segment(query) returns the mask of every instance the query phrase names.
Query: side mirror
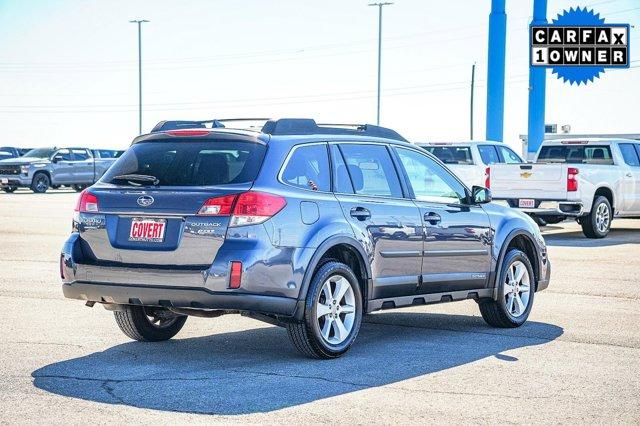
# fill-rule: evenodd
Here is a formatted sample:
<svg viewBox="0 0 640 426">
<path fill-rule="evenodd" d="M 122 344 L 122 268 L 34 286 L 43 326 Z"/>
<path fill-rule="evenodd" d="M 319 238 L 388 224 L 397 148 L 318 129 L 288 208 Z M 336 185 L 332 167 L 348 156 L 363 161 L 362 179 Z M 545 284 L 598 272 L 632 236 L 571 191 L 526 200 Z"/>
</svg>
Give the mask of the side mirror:
<svg viewBox="0 0 640 426">
<path fill-rule="evenodd" d="M 472 186 L 472 193 L 471 197 L 474 204 L 484 204 L 488 203 L 492 201 L 492 197 L 491 192 L 489 189 L 479 186 Z"/>
<path fill-rule="evenodd" d="M 60 160 L 60 157 L 56 156 L 53 156 L 50 161 L 55 164 L 56 163 Z"/>
</svg>

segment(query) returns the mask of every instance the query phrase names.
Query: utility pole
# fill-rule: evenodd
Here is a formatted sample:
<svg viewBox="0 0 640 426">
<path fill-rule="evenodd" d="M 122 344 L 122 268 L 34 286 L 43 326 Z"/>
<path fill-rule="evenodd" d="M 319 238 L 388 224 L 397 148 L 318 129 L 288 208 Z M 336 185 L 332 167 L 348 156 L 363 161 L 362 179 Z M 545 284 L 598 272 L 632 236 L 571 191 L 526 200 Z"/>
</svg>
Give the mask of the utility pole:
<svg viewBox="0 0 640 426">
<path fill-rule="evenodd" d="M 375 3 L 371 3 L 367 6 L 376 6 L 379 8 L 378 21 L 378 63 L 377 86 L 377 117 L 376 124 L 379 125 L 380 123 L 380 109 L 381 87 L 381 59 L 382 31 L 382 12 L 383 6 L 392 5 L 392 2 L 379 2 Z"/>
<path fill-rule="evenodd" d="M 139 134 L 142 134 L 142 58 L 141 28 L 141 24 L 149 22 L 148 20 L 140 19 L 136 20 L 131 20 L 128 22 L 137 24 L 138 34 L 138 72 L 139 94 Z"/>
<path fill-rule="evenodd" d="M 471 81 L 470 104 L 470 139 L 473 140 L 474 134 L 474 96 L 475 74 L 475 68 L 476 64 L 475 63 L 472 66 L 471 77 Z"/>
</svg>

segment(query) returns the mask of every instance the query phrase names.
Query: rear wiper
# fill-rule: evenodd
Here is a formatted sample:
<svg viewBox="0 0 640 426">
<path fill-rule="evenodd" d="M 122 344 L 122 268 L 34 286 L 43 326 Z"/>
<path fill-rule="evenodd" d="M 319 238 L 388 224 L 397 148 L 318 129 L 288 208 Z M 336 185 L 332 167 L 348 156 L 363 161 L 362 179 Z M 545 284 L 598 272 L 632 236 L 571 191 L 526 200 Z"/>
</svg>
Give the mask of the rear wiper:
<svg viewBox="0 0 640 426">
<path fill-rule="evenodd" d="M 133 184 L 150 184 L 156 187 L 159 183 L 159 180 L 154 176 L 150 175 L 134 174 L 124 174 L 122 175 L 118 175 L 113 178 L 115 180 L 123 180 Z"/>
</svg>

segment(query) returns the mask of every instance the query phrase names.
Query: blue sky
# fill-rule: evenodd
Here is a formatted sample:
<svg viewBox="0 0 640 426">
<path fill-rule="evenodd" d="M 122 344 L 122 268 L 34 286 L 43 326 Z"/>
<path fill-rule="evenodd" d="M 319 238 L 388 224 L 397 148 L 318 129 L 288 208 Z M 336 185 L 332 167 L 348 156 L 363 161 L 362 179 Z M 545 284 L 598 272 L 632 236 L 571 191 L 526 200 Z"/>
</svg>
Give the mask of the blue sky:
<svg viewBox="0 0 640 426">
<path fill-rule="evenodd" d="M 0 0 L 0 122 L 3 146 L 88 145 L 98 147 L 126 147 L 137 133 L 137 32 L 130 19 L 147 18 L 143 31 L 144 93 L 144 131 L 163 119 L 198 119 L 245 116 L 272 117 L 311 117 L 323 122 L 375 122 L 377 30 L 377 10 L 361 0 L 194 0 L 190 1 Z M 382 125 L 392 127 L 413 140 L 465 139 L 469 134 L 469 84 L 471 64 L 477 62 L 475 138 L 483 138 L 485 127 L 487 30 L 490 0 L 468 0 L 451 2 L 422 0 L 398 0 L 384 12 Z M 594 84 L 578 87 L 562 83 L 549 73 L 547 79 L 547 123 L 571 124 L 573 132 L 640 132 L 640 0 L 590 0 L 582 3 L 549 0 L 549 19 L 570 6 L 591 6 L 611 23 L 629 23 L 637 26 L 631 30 L 631 70 L 609 70 Z M 507 2 L 508 16 L 505 123 L 505 141 L 519 149 L 518 135 L 526 132 L 528 84 L 528 26 L 533 1 L 512 0 Z"/>
</svg>

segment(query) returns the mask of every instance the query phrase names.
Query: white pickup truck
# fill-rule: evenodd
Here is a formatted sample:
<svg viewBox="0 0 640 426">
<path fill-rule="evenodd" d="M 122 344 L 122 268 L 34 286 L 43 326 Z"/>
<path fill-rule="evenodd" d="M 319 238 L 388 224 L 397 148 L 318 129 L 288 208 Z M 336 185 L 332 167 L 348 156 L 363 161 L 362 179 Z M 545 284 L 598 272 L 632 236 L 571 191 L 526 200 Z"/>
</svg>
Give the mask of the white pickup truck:
<svg viewBox="0 0 640 426">
<path fill-rule="evenodd" d="M 475 185 L 480 186 L 486 186 L 488 176 L 489 166 L 493 164 L 505 163 L 510 164 L 523 163 L 522 158 L 511 149 L 503 143 L 490 141 L 461 141 L 457 142 L 429 142 L 417 143 L 417 145 L 426 150 L 435 156 L 441 161 L 451 170 L 470 188 Z"/>
<path fill-rule="evenodd" d="M 494 200 L 518 209 L 532 216 L 540 224 L 557 223 L 568 218 L 574 218 L 581 224 L 584 234 L 590 238 L 603 238 L 608 234 L 613 217 L 640 217 L 640 142 L 634 140 L 614 139 L 565 139 L 544 141 L 537 154 L 535 163 L 515 165 L 498 164 L 491 166 L 488 181 Z"/>
</svg>

